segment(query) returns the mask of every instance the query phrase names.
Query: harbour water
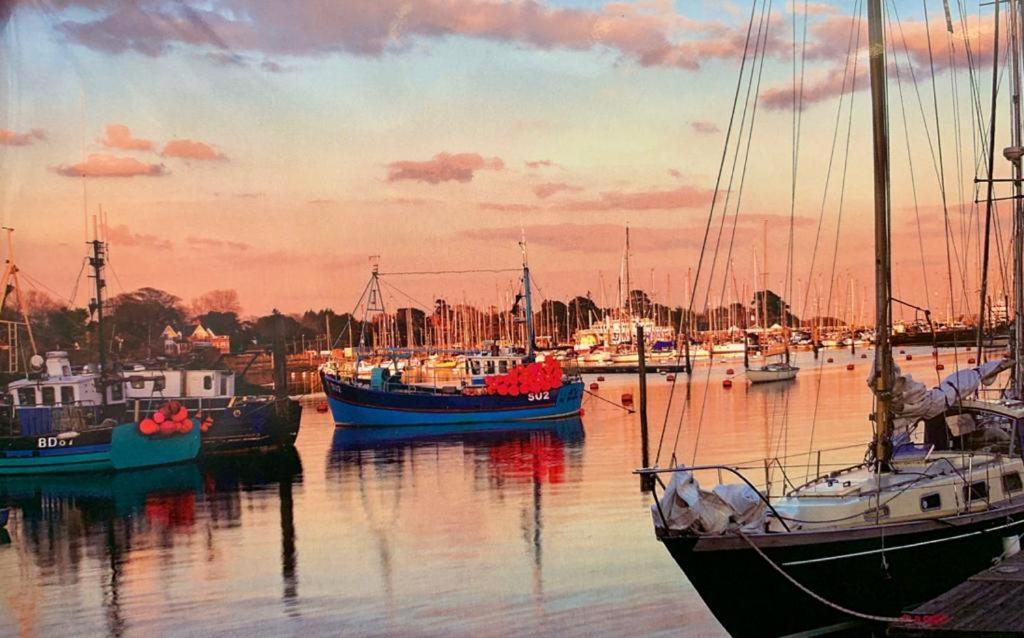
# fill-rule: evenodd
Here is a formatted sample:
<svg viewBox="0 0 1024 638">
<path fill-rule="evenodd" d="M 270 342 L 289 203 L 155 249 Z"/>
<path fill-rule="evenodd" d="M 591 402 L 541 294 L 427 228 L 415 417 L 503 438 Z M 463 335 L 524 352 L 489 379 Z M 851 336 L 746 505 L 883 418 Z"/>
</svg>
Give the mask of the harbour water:
<svg viewBox="0 0 1024 638">
<path fill-rule="evenodd" d="M 295 453 L 232 457 L 219 461 L 109 476 L 0 479 L 0 504 L 13 506 L 7 531 L 0 530 L 0 572 L 6 576 L 0 603 L 0 636 L 299 635 L 391 636 L 594 635 L 713 636 L 725 634 L 652 533 L 649 495 L 642 494 L 633 471 L 641 461 L 639 416 L 588 396 L 583 417 L 511 432 L 497 427 L 471 434 L 421 428 L 401 430 L 337 429 L 309 398 Z M 865 384 L 870 358 L 834 350 L 815 362 L 807 352 L 797 354 L 801 374 L 795 383 L 749 386 L 742 379 L 742 361 L 719 361 L 696 368 L 686 402 L 685 377 L 680 375 L 674 391 L 664 375 L 649 375 L 652 461 L 669 422 L 658 463 L 667 465 L 679 423 L 678 459 L 687 462 L 729 462 L 807 452 L 813 438 L 814 448 L 849 448 L 829 454 L 825 462 L 859 461 L 870 435 L 871 396 Z M 898 356 L 897 363 L 925 382 L 954 371 L 953 356 L 942 354 L 945 372 L 937 373 L 928 349 L 916 348 L 911 363 Z M 636 396 L 636 378 L 609 376 L 594 393 L 615 402 L 628 390 Z M 816 469 L 802 462 L 788 470 L 793 481 Z M 738 373 L 733 388 L 721 387 L 729 367 Z M 672 391 L 674 407 L 666 419 L 665 406 Z"/>
</svg>

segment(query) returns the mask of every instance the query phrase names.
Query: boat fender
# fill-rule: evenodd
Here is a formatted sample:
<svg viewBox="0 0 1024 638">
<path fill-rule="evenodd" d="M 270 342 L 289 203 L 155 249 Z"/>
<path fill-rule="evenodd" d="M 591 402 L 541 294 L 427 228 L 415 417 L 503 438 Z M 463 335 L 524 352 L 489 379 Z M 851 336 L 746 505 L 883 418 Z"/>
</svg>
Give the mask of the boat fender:
<svg viewBox="0 0 1024 638">
<path fill-rule="evenodd" d="M 200 427 L 201 432 L 207 432 L 213 425 L 214 421 L 212 416 L 208 415 L 202 420 Z"/>
<path fill-rule="evenodd" d="M 67 440 L 76 438 L 81 435 L 76 431 L 66 431 L 68 432 L 63 432 L 56 435 L 57 440 Z"/>
<path fill-rule="evenodd" d="M 193 421 L 190 419 L 185 419 L 185 420 L 177 422 L 177 432 L 181 434 L 186 434 L 192 431 L 194 427 Z"/>
<path fill-rule="evenodd" d="M 183 405 L 172 417 L 173 421 L 180 423 L 184 421 L 188 418 L 188 410 Z"/>
<path fill-rule="evenodd" d="M 178 423 L 170 420 L 165 420 L 163 423 L 159 424 L 159 430 L 161 434 L 165 436 L 169 436 L 175 434 L 178 430 Z"/>
<path fill-rule="evenodd" d="M 165 414 L 161 411 L 158 411 L 153 415 L 152 420 L 158 425 L 162 424 L 167 418 Z"/>
<path fill-rule="evenodd" d="M 153 419 L 145 418 L 139 424 L 139 432 L 145 436 L 153 436 L 160 430 L 160 426 Z"/>
</svg>

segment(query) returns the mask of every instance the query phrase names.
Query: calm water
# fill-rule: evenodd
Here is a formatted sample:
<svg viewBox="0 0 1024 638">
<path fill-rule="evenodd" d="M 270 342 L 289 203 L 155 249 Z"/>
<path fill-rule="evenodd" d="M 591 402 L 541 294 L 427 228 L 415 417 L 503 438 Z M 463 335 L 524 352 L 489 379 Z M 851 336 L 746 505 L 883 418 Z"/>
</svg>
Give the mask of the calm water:
<svg viewBox="0 0 1024 638">
<path fill-rule="evenodd" d="M 313 632 L 345 636 L 617 635 L 712 636 L 725 634 L 652 533 L 649 500 L 631 471 L 641 463 L 639 418 L 588 396 L 583 419 L 557 422 L 532 431 L 451 432 L 337 429 L 307 404 L 296 452 L 110 476 L 0 479 L 0 501 L 15 506 L 7 532 L 0 531 L 0 574 L 5 575 L 0 604 L 0 634 L 25 636 L 86 635 L 295 635 Z M 678 458 L 690 462 L 699 429 L 698 462 L 723 462 L 807 452 L 813 427 L 815 448 L 865 444 L 870 437 L 867 359 L 832 351 L 835 363 L 815 363 L 808 352 L 799 354 L 800 378 L 787 385 L 721 387 L 727 368 L 742 369 L 739 361 L 697 369 L 687 402 L 684 383 L 677 386 L 660 464 L 666 465 L 680 423 Z M 649 376 L 653 460 L 660 437 L 671 384 L 663 376 Z M 624 391 L 635 391 L 636 378 L 608 376 L 596 394 L 616 402 Z M 913 349 L 915 362 L 897 361 L 921 379 L 935 381 L 936 373 L 926 350 Z M 825 463 L 860 459 L 862 448 L 827 454 Z M 803 459 L 788 468 L 792 481 L 808 473 Z M 943 355 L 947 375 L 955 369 L 951 356 Z"/>
</svg>

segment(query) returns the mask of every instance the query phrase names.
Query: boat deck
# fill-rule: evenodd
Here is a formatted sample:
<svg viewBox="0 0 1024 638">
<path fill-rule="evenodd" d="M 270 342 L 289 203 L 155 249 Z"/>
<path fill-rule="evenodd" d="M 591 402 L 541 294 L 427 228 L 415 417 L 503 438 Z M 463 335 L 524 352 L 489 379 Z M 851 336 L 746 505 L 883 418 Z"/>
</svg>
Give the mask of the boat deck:
<svg viewBox="0 0 1024 638">
<path fill-rule="evenodd" d="M 905 621 L 890 625 L 890 635 L 905 636 L 980 636 L 1024 634 L 1024 607 L 1020 604 L 1024 597 L 1024 552 L 1019 552 L 999 564 L 976 575 L 949 591 L 905 613 Z"/>
</svg>

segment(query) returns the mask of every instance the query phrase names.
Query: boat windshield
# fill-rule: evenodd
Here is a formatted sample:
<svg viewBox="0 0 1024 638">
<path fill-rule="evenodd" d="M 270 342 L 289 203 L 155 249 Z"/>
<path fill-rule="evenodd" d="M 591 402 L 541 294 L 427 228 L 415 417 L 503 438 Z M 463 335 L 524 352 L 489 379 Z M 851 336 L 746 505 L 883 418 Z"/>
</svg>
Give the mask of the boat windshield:
<svg viewBox="0 0 1024 638">
<path fill-rule="evenodd" d="M 1012 450 L 1012 443 L 1017 420 L 1011 416 L 983 410 L 960 408 L 954 408 L 939 415 L 919 422 L 912 435 L 912 441 L 937 450 L 951 450 L 1009 454 Z"/>
</svg>

